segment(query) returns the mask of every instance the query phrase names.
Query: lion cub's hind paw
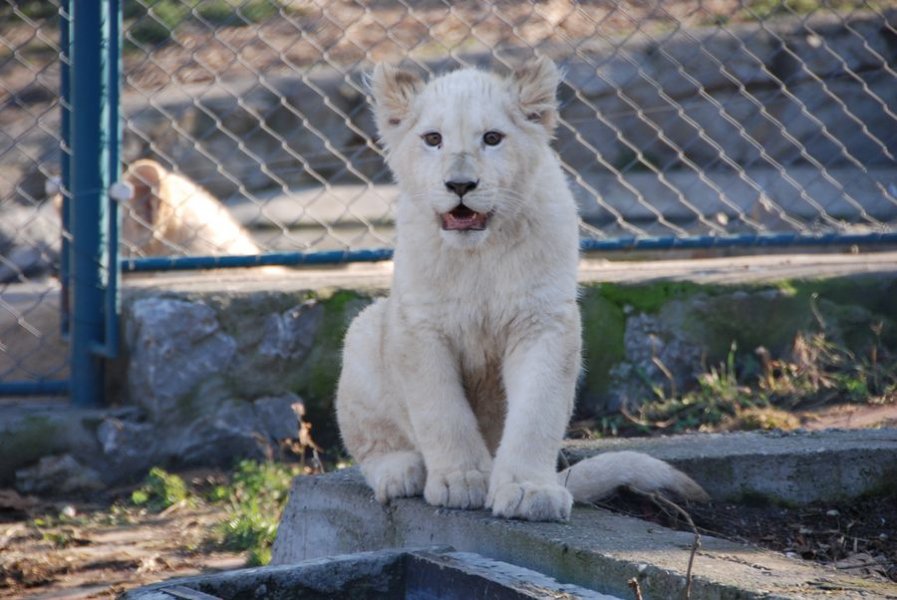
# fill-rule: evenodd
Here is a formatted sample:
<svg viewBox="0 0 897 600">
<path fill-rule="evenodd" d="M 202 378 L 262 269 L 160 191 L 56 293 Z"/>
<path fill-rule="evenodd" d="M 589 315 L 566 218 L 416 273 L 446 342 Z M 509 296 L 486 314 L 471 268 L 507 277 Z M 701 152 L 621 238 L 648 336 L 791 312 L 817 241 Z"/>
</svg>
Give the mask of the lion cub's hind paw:
<svg viewBox="0 0 897 600">
<path fill-rule="evenodd" d="M 569 519 L 573 501 L 571 494 L 563 486 L 550 484 L 540 484 L 529 482 L 513 482 L 500 485 L 497 489 L 490 492 L 490 506 L 495 517 L 512 518 L 534 521 L 565 521 Z"/>
<path fill-rule="evenodd" d="M 366 462 L 362 466 L 362 470 L 379 503 L 385 503 L 394 498 L 407 497 L 420 495 L 423 491 L 426 474 L 424 463 L 420 453 L 408 451 L 391 453 Z"/>
<path fill-rule="evenodd" d="M 488 482 L 488 474 L 479 470 L 438 471 L 429 473 L 424 491 L 424 498 L 430 505 L 443 506 L 451 508 L 474 509 L 482 508 L 485 504 Z"/>
</svg>

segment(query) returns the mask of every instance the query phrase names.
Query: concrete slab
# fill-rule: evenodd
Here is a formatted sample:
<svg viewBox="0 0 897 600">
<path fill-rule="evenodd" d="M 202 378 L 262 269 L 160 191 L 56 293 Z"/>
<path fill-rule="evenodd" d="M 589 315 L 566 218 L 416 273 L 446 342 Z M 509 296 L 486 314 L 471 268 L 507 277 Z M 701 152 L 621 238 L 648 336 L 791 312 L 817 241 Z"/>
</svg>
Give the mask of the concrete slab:
<svg viewBox="0 0 897 600">
<path fill-rule="evenodd" d="M 618 450 L 634 450 L 644 452 L 671 463 L 686 472 L 702 485 L 714 500 L 734 502 L 759 499 L 787 505 L 799 505 L 823 501 L 841 501 L 878 491 L 897 482 L 897 429 L 876 429 L 776 432 L 752 432 L 717 434 L 700 434 L 653 438 L 610 439 L 591 441 L 568 441 L 563 452 L 572 463 L 605 451 Z"/>
<path fill-rule="evenodd" d="M 682 596 L 694 535 L 595 508 L 575 507 L 569 523 L 531 523 L 498 519 L 483 511 L 437 509 L 416 498 L 399 500 L 384 507 L 377 503 L 356 468 L 321 476 L 296 478 L 273 550 L 273 564 L 286 565 L 313 558 L 358 551 L 443 544 L 544 573 L 562 582 L 578 585 L 607 594 L 632 597 L 627 582 L 636 577 L 646 600 L 677 598 Z M 897 585 L 853 577 L 803 561 L 788 558 L 783 555 L 719 539 L 702 536 L 702 546 L 695 557 L 691 597 L 695 600 L 799 599 L 838 598 L 843 600 L 884 598 L 897 598 Z"/>
<path fill-rule="evenodd" d="M 637 261 L 616 261 L 585 257 L 580 261 L 579 280 L 584 284 L 601 282 L 640 283 L 662 280 L 688 281 L 704 284 L 739 284 L 780 281 L 787 279 L 823 279 L 833 277 L 897 274 L 897 251 L 859 254 L 789 254 L 696 259 Z M 206 271 L 201 278 L 194 272 L 169 272 L 125 277 L 124 294 L 144 294 L 148 292 L 198 293 L 254 293 L 268 291 L 303 291 L 327 288 L 386 291 L 390 286 L 393 267 L 391 260 L 374 263 L 359 263 L 329 267 L 306 267 L 291 269 L 286 273 L 272 273 L 261 270 L 245 269 Z"/>
<path fill-rule="evenodd" d="M 584 284 L 601 282 L 640 283 L 662 280 L 689 281 L 708 284 L 736 284 L 778 281 L 788 279 L 817 279 L 850 276 L 897 274 L 897 250 L 857 254 L 772 254 L 756 256 L 629 261 L 585 257 L 580 261 L 579 280 Z M 193 271 L 125 275 L 122 292 L 128 296 L 160 292 L 198 294 L 205 293 L 240 294 L 318 290 L 325 288 L 384 291 L 390 287 L 393 268 L 391 261 L 328 266 L 292 268 L 285 272 L 274 272 L 261 269 L 230 269 L 203 271 L 200 277 Z M 55 281 L 9 285 L 3 292 L 3 302 L 11 308 L 0 311 L 0 325 L 5 330 L 11 328 L 20 311 L 46 302 L 52 311 L 57 311 L 58 285 Z M 34 327 L 45 333 L 51 331 L 51 324 L 41 321 Z"/>
</svg>

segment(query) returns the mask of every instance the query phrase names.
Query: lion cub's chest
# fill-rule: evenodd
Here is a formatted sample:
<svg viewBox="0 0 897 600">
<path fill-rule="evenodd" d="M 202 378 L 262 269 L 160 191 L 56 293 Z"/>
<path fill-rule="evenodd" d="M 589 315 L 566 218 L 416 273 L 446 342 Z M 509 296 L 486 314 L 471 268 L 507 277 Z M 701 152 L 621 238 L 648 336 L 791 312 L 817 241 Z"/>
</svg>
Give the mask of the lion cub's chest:
<svg viewBox="0 0 897 600">
<path fill-rule="evenodd" d="M 503 375 L 503 364 L 508 352 L 510 339 L 507 323 L 491 323 L 487 321 L 458 328 L 459 337 L 455 340 L 456 355 L 458 362 L 458 371 L 461 377 L 466 397 L 477 418 L 483 436 L 488 448 L 494 453 L 500 441 L 507 406 Z"/>
</svg>

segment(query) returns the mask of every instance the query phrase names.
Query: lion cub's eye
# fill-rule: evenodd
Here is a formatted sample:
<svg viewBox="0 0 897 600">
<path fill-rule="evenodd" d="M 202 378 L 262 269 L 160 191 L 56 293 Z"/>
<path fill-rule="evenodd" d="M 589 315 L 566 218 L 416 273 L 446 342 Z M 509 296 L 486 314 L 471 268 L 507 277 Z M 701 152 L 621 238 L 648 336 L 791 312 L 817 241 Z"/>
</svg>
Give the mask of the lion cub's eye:
<svg viewBox="0 0 897 600">
<path fill-rule="evenodd" d="M 435 147 L 439 146 L 442 142 L 442 137 L 440 133 L 436 132 L 430 132 L 422 135 L 423 139 L 428 146 Z"/>
<path fill-rule="evenodd" d="M 501 133 L 496 131 L 487 131 L 483 136 L 483 141 L 486 145 L 491 146 L 496 146 L 502 141 L 505 136 Z"/>
</svg>

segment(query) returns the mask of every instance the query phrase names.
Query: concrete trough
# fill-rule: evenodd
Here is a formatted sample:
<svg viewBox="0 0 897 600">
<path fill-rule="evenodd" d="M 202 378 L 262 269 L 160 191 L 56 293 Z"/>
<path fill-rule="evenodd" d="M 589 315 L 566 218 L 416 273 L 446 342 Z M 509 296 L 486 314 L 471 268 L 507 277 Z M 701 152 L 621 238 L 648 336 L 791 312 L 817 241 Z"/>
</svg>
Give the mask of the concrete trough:
<svg viewBox="0 0 897 600">
<path fill-rule="evenodd" d="M 605 595 L 573 585 L 562 584 L 542 574 L 470 553 L 457 552 L 445 548 L 421 550 L 365 552 L 307 561 L 288 566 L 255 568 L 174 580 L 133 590 L 123 595 L 123 600 L 260 600 L 329 600 L 335 598 L 385 600 L 523 600 L 549 598 L 576 600 L 621 600 L 616 597 Z"/>
</svg>

